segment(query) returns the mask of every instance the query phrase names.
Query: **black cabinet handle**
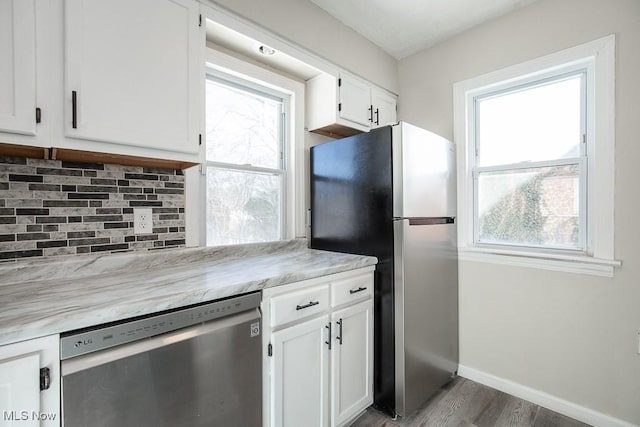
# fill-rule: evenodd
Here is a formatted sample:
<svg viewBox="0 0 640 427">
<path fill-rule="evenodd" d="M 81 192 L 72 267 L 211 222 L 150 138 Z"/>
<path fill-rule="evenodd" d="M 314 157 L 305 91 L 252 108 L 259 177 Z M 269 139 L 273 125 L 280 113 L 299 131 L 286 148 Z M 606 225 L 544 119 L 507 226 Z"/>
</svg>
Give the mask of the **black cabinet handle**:
<svg viewBox="0 0 640 427">
<path fill-rule="evenodd" d="M 379 125 L 379 108 L 376 108 L 375 114 L 376 116 L 375 124 L 378 125 Z"/>
<path fill-rule="evenodd" d="M 296 310 L 300 310 L 314 306 L 319 304 L 319 301 L 311 301 L 307 304 L 303 305 L 298 305 L 296 306 Z"/>
<path fill-rule="evenodd" d="M 342 338 L 343 332 L 342 328 L 343 324 L 343 320 L 341 317 L 336 323 L 339 327 L 339 335 L 336 336 L 336 338 L 339 342 L 340 345 L 342 345 Z"/>
<path fill-rule="evenodd" d="M 72 91 L 72 128 L 77 129 L 77 93 L 76 91 Z"/>
<path fill-rule="evenodd" d="M 369 115 L 369 121 L 372 122 L 373 122 L 373 105 L 370 105 L 369 109 L 368 107 Z"/>
<path fill-rule="evenodd" d="M 332 346 L 331 348 L 332 325 L 330 321 L 329 324 L 324 327 L 328 329 L 328 340 L 324 343 L 328 345 L 328 349 L 331 350 Z"/>
<path fill-rule="evenodd" d="M 368 288 L 366 287 L 360 287 L 357 289 L 352 289 L 348 292 L 350 292 L 350 294 L 354 294 L 365 290 Z"/>
</svg>

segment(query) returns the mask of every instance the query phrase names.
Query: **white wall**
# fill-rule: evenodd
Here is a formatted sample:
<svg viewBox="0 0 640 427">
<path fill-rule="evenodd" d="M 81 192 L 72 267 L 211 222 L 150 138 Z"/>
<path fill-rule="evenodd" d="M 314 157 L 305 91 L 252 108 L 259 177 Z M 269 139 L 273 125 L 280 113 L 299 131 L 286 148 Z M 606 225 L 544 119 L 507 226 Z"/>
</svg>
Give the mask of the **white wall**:
<svg viewBox="0 0 640 427">
<path fill-rule="evenodd" d="M 635 424 L 640 424 L 640 358 L 637 333 L 640 327 L 640 194 L 637 173 L 640 156 L 640 141 L 637 128 L 640 120 L 640 0 L 540 0 L 532 5 L 470 30 L 446 42 L 400 61 L 399 66 L 400 93 L 399 118 L 430 129 L 448 138 L 453 138 L 452 83 L 616 33 L 616 136 L 615 233 L 615 257 L 623 261 L 623 267 L 616 270 L 614 279 L 470 262 L 460 262 L 460 361 L 462 365 L 521 384 Z"/>
<path fill-rule="evenodd" d="M 398 89 L 397 61 L 378 47 L 342 23 L 308 0 L 212 0 L 214 2 L 252 21 L 324 58 L 389 90 L 397 93 Z"/>
</svg>

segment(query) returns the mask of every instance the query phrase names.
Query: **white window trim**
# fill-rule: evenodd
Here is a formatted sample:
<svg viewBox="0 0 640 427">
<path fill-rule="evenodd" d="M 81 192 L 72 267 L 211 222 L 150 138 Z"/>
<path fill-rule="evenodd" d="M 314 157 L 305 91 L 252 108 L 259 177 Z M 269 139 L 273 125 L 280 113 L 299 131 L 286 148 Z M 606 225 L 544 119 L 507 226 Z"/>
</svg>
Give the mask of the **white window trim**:
<svg viewBox="0 0 640 427">
<path fill-rule="evenodd" d="M 284 240 L 306 237 L 305 221 L 304 192 L 304 84 L 219 51 L 207 47 L 205 55 L 206 70 L 216 71 L 289 95 L 289 125 L 285 130 L 286 153 L 285 158 L 286 189 L 284 193 L 285 204 L 283 212 L 284 218 Z M 201 150 L 201 161 L 203 165 L 199 167 L 199 174 L 193 171 L 187 173 L 186 179 L 194 190 L 190 191 L 188 185 L 186 197 L 187 211 L 195 212 L 188 220 L 198 224 L 198 230 L 194 226 L 187 234 L 187 246 L 206 246 L 206 169 L 205 146 L 204 141 Z M 205 118 L 203 101 L 203 114 L 202 121 L 204 129 Z M 205 78 L 203 73 L 202 88 L 203 95 Z"/>
<path fill-rule="evenodd" d="M 482 262 L 612 277 L 614 268 L 620 266 L 621 262 L 614 259 L 614 157 L 615 135 L 614 105 L 615 97 L 615 35 L 606 37 L 542 57 L 457 83 L 453 86 L 454 108 L 454 137 L 457 147 L 458 209 L 458 248 L 460 260 Z M 474 245 L 474 185 L 472 172 L 474 150 L 469 146 L 473 111 L 473 93 L 503 86 L 511 81 L 523 82 L 523 78 L 537 80 L 574 64 L 578 67 L 593 66 L 593 78 L 587 84 L 592 86 L 587 89 L 596 99 L 593 117 L 587 117 L 588 150 L 589 172 L 588 176 L 589 198 L 587 202 L 588 232 L 590 253 L 579 255 L 550 250 L 536 250 L 531 248 L 491 247 Z"/>
</svg>

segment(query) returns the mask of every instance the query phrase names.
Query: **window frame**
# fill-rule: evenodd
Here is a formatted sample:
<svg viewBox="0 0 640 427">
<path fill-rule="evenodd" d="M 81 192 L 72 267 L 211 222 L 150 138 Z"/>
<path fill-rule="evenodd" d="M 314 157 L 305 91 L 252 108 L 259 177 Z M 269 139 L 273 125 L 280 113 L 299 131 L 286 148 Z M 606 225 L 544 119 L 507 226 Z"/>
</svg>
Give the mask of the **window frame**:
<svg viewBox="0 0 640 427">
<path fill-rule="evenodd" d="M 462 260 L 538 268 L 549 270 L 598 275 L 612 277 L 614 268 L 621 264 L 614 258 L 614 197 L 614 146 L 615 136 L 614 119 L 615 35 L 606 37 L 529 61 L 466 80 L 454 84 L 454 137 L 458 150 L 458 256 Z M 586 196 L 580 201 L 585 203 L 583 210 L 586 216 L 585 250 L 581 252 L 564 249 L 478 244 L 476 237 L 476 182 L 474 178 L 475 166 L 475 117 L 474 98 L 481 94 L 492 93 L 522 85 L 529 84 L 584 69 L 586 73 L 586 101 L 585 126 L 587 136 L 585 178 L 581 182 L 585 187 Z"/>
<path fill-rule="evenodd" d="M 200 83 L 201 103 L 200 112 L 201 134 L 204 138 L 206 125 L 205 96 L 206 72 L 213 70 L 267 87 L 290 96 L 289 119 L 285 138 L 287 146 L 286 165 L 286 190 L 284 194 L 286 205 L 283 214 L 285 225 L 283 239 L 306 238 L 306 220 L 304 187 L 305 179 L 304 111 L 305 87 L 303 83 L 207 46 L 203 51 L 203 65 Z M 200 165 L 185 170 L 185 195 L 187 222 L 186 238 L 188 246 L 206 246 L 206 157 L 205 144 L 200 147 Z"/>
<path fill-rule="evenodd" d="M 473 109 L 472 120 L 468 125 L 472 140 L 469 145 L 473 151 L 472 157 L 473 195 L 474 210 L 473 219 L 473 242 L 476 247 L 541 251 L 550 251 L 590 254 L 592 250 L 587 237 L 591 235 L 587 213 L 587 186 L 589 162 L 587 143 L 589 136 L 586 117 L 589 110 L 593 107 L 592 103 L 593 95 L 589 90 L 588 80 L 593 74 L 588 64 L 583 68 L 582 64 L 578 63 L 565 68 L 561 68 L 545 74 L 537 78 L 526 78 L 467 92 L 468 99 Z M 481 241 L 480 236 L 479 188 L 480 174 L 495 172 L 515 172 L 520 170 L 569 165 L 577 165 L 579 169 L 579 222 L 580 226 L 579 237 L 579 247 L 575 249 L 549 245 L 539 245 L 520 243 L 501 244 Z M 516 92 L 541 87 L 550 83 L 559 82 L 576 76 L 581 76 L 580 124 L 582 139 L 580 143 L 580 153 L 578 157 L 562 158 L 551 160 L 525 162 L 487 166 L 478 165 L 480 148 L 479 133 L 479 114 L 478 101 Z"/>
<path fill-rule="evenodd" d="M 227 86 L 260 96 L 274 99 L 282 103 L 282 110 L 280 111 L 279 126 L 280 139 L 278 148 L 280 155 L 277 168 L 234 163 L 211 160 L 206 157 L 207 145 L 206 130 L 203 137 L 205 157 L 203 165 L 205 169 L 205 235 L 208 233 L 206 221 L 207 216 L 206 175 L 210 168 L 230 171 L 276 175 L 280 177 L 280 236 L 276 241 L 286 239 L 287 211 L 287 190 L 288 186 L 287 159 L 289 154 L 288 133 L 291 102 L 291 94 L 286 93 L 266 86 L 257 82 L 241 78 L 210 67 L 206 68 L 205 86 L 210 79 L 218 84 Z M 240 243 L 247 244 L 256 242 Z"/>
</svg>

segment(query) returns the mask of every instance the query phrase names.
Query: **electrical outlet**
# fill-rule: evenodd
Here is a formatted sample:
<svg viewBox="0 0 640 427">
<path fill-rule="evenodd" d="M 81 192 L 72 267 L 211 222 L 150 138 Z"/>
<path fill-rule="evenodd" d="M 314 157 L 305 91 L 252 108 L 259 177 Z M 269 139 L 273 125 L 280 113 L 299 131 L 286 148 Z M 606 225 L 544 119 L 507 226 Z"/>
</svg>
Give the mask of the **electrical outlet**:
<svg viewBox="0 0 640 427">
<path fill-rule="evenodd" d="M 152 209 L 148 208 L 134 208 L 134 234 L 148 234 L 152 233 L 153 226 L 152 215 Z"/>
</svg>

